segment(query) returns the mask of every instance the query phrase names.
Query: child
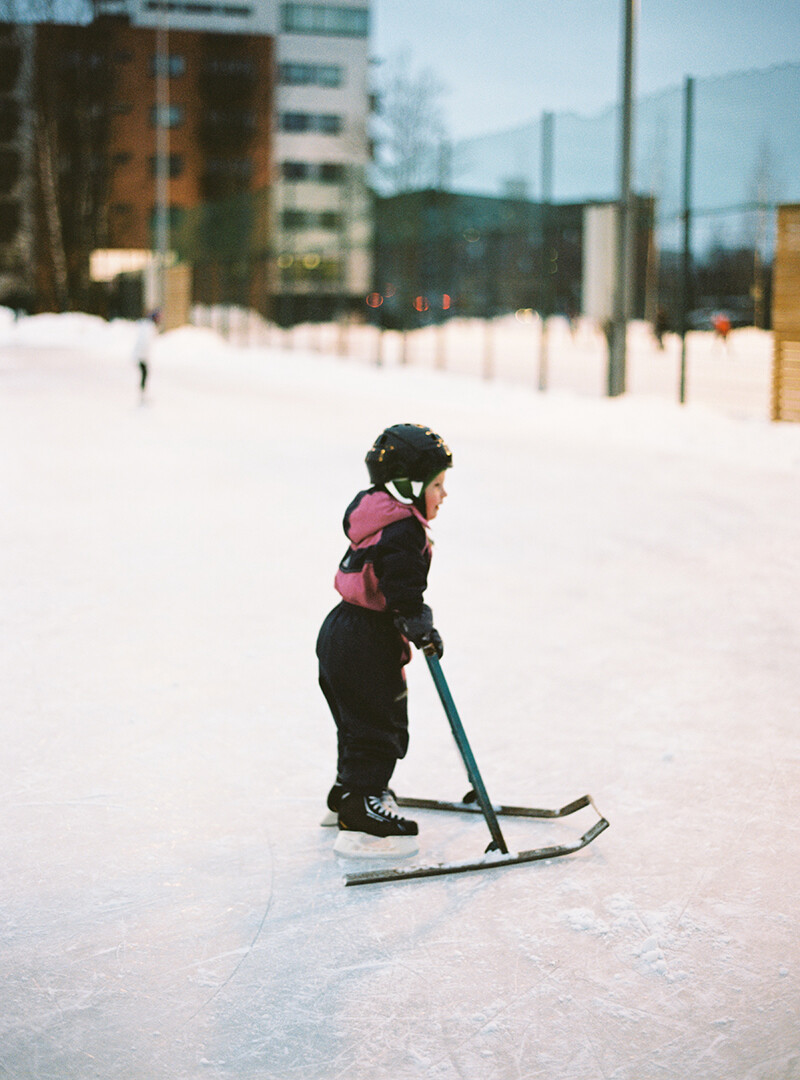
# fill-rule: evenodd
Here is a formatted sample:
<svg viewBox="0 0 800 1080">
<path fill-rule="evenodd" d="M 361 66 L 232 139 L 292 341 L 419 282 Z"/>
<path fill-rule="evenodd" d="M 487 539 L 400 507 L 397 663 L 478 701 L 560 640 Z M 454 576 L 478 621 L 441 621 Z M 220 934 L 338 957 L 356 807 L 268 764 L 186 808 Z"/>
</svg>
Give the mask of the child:
<svg viewBox="0 0 800 1080">
<path fill-rule="evenodd" d="M 385 853 L 412 854 L 417 850 L 418 823 L 401 817 L 388 784 L 398 759 L 404 757 L 408 746 L 407 692 L 404 667 L 411 657 L 409 642 L 442 655 L 442 640 L 434 627 L 431 609 L 422 601 L 432 552 L 426 529 L 445 498 L 444 473 L 452 464 L 452 455 L 441 438 L 423 425 L 397 424 L 383 431 L 365 458 L 372 487 L 358 494 L 346 511 L 343 525 L 351 544 L 336 573 L 335 586 L 343 599 L 323 621 L 317 643 L 320 684 L 338 729 L 338 777 L 328 796 L 328 808 L 337 814 L 340 832 L 335 850 L 355 854 Z"/>
</svg>

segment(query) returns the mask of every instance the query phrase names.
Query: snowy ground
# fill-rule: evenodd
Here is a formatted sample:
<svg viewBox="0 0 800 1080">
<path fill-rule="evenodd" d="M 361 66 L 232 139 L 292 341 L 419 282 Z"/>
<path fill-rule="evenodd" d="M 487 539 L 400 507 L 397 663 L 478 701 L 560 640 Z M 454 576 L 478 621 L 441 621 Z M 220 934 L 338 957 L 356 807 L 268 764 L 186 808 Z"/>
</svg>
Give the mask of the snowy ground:
<svg viewBox="0 0 800 1080">
<path fill-rule="evenodd" d="M 376 368 L 310 353 L 230 349 L 208 331 L 180 330 L 158 343 L 149 405 L 138 404 L 129 325 L 67 317 L 0 326 L 3 761 L 0 830 L 0 1077 L 45 1080 L 798 1080 L 800 1073 L 798 654 L 800 650 L 800 429 L 642 397 L 591 399 L 406 368 Z M 340 514 L 364 479 L 363 454 L 382 426 L 405 419 L 426 421 L 446 436 L 456 456 L 448 501 L 435 524 L 436 550 L 429 593 L 446 646 L 443 665 L 493 799 L 548 807 L 590 791 L 612 826 L 581 854 L 555 862 L 403 884 L 348 889 L 319 818 L 333 769 L 334 733 L 316 684 L 314 637 L 334 597 L 331 578 L 343 548 Z M 466 782 L 424 663 L 411 663 L 412 748 L 394 784 L 404 793 L 459 798 Z M 477 856 L 487 841 L 483 823 L 420 816 L 424 858 Z M 589 826 L 580 821 L 506 827 L 512 848 L 560 841 Z"/>
<path fill-rule="evenodd" d="M 383 331 L 369 325 L 306 324 L 285 330 L 263 323 L 254 314 L 233 308 L 195 308 L 196 323 L 211 327 L 232 342 L 333 355 L 343 353 L 367 363 L 391 366 L 405 363 L 418 368 L 512 381 L 522 386 L 598 396 L 607 392 L 607 343 L 596 322 L 581 318 L 572 329 L 562 317 L 548 319 L 546 343 L 543 350 L 541 320 L 531 313 L 500 317 L 489 321 L 456 319 L 407 332 Z M 756 328 L 736 329 L 724 343 L 710 332 L 688 332 L 684 362 L 684 398 L 692 404 L 705 405 L 738 418 L 768 418 L 771 412 L 772 335 Z M 632 394 L 646 394 L 671 402 L 679 401 L 682 359 L 681 339 L 669 332 L 659 349 L 649 322 L 634 322 L 629 325 L 626 387 Z"/>
</svg>

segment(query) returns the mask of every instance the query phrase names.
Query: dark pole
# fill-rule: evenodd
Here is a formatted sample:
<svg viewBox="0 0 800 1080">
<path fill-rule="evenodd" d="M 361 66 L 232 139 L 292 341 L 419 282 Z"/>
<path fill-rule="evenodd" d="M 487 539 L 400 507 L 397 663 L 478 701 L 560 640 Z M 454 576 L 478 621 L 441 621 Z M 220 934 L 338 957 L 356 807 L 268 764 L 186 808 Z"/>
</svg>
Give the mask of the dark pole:
<svg viewBox="0 0 800 1080">
<path fill-rule="evenodd" d="M 548 358 L 547 322 L 552 306 L 551 257 L 550 245 L 552 241 L 552 220 L 551 205 L 553 194 L 553 177 L 554 115 L 551 111 L 542 114 L 541 131 L 541 204 L 540 208 L 541 238 L 541 272 L 540 277 L 541 299 L 541 340 L 539 364 L 538 390 L 546 391 L 548 379 Z"/>
<path fill-rule="evenodd" d="M 631 166 L 632 159 L 634 48 L 635 0 L 623 0 L 625 13 L 624 26 L 624 61 L 623 65 L 620 152 L 620 184 L 618 208 L 615 287 L 613 320 L 608 371 L 608 394 L 613 397 L 624 393 L 626 378 L 626 337 L 630 306 L 631 287 L 630 278 L 632 270 L 630 254 L 632 245 Z"/>
<path fill-rule="evenodd" d="M 683 221 L 683 242 L 680 307 L 681 357 L 679 399 L 682 405 L 686 400 L 687 338 L 688 324 L 688 315 L 691 298 L 692 261 L 691 256 L 691 231 L 693 128 L 694 79 L 688 76 L 685 82 L 684 109 L 683 191 L 682 217 Z"/>
</svg>

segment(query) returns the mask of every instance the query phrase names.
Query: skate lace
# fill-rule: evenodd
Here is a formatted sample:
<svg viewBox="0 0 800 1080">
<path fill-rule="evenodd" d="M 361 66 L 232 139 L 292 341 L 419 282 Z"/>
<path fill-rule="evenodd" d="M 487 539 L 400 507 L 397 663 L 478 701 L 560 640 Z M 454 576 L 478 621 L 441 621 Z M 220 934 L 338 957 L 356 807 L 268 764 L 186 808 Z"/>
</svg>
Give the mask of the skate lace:
<svg viewBox="0 0 800 1080">
<path fill-rule="evenodd" d="M 390 791 L 384 791 L 380 796 L 372 795 L 367 797 L 367 802 L 369 806 L 373 811 L 381 816 L 395 821 L 402 820 L 396 803 Z"/>
</svg>

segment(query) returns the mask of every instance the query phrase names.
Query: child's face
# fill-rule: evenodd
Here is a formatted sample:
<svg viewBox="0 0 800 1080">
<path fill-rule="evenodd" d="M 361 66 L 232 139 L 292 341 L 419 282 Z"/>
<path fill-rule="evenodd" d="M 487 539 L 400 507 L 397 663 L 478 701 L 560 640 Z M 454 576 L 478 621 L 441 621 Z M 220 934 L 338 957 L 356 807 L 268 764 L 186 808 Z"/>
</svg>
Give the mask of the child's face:
<svg viewBox="0 0 800 1080">
<path fill-rule="evenodd" d="M 439 508 L 447 495 L 444 485 L 445 471 L 441 471 L 425 488 L 426 519 L 430 521 L 437 515 Z"/>
</svg>

